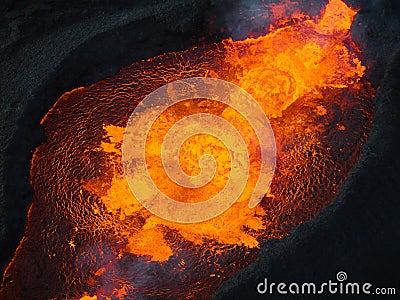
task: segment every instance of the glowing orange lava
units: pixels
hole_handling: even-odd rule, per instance
[[[293,227],[309,219],[330,202],[356,160],[371,126],[373,90],[363,77],[365,69],[359,58],[360,53],[348,34],[355,12],[340,0],[331,0],[317,20],[298,13],[281,22],[266,35],[241,41],[225,40],[221,42],[174,53],[168,53],[127,66],[118,75],[85,88],[79,88],[64,94],[42,120],[48,140],[37,148],[32,162],[31,183],[35,190],[35,200],[30,209],[26,231],[14,258],[6,270],[0,296],[26,295],[26,291],[41,298],[61,298],[68,297],[86,299],[153,296],[161,298],[208,299],[222,281],[254,261],[260,243],[270,238],[280,238],[288,234]],[[212,220],[194,224],[182,224],[166,221],[148,212],[133,196],[126,181],[121,163],[121,146],[126,123],[135,106],[149,93],[166,83],[193,76],[205,76],[224,79],[243,88],[257,100],[269,118],[275,133],[278,151],[276,173],[269,191],[260,205],[251,210],[247,204],[259,172],[259,150],[251,127],[236,111],[225,105],[204,99],[186,101],[174,106],[157,119],[147,141],[147,162],[153,179],[166,194],[178,196],[178,200],[184,202],[191,198],[202,201],[219,192],[225,186],[230,165],[227,149],[211,136],[198,135],[184,143],[180,152],[180,160],[183,170],[191,176],[199,173],[198,159],[205,153],[213,155],[217,162],[217,171],[212,181],[204,187],[190,191],[183,189],[167,179],[160,160],[160,146],[166,130],[183,117],[201,111],[221,116],[240,130],[250,153],[251,174],[243,194],[229,210]],[[23,267],[30,275],[27,281],[19,272]],[[274,10],[281,15],[281,6]],[[28,264],[26,257],[34,257]]]

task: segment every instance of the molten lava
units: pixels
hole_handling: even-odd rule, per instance
[[[280,238],[288,234],[293,227],[312,218],[331,201],[357,159],[371,126],[374,91],[363,76],[366,68],[361,64],[359,50],[350,38],[349,31],[355,12],[339,0],[331,0],[317,20],[299,12],[284,20],[280,19],[267,35],[239,41],[229,39],[180,52],[168,53],[132,64],[113,77],[84,88],[79,88],[64,94],[42,120],[47,138],[36,150],[32,160],[31,183],[35,192],[35,199],[29,211],[24,237],[5,273],[0,293],[1,298],[69,298],[94,299],[106,297],[117,299],[151,296],[161,298],[208,299],[222,282],[255,260],[261,242],[271,238]],[[211,136],[196,135],[181,146],[180,159],[183,170],[191,176],[199,173],[198,159],[205,154],[212,154],[217,162],[217,171],[212,181],[200,189],[188,191],[168,180],[159,158],[162,139],[169,127],[186,115],[205,112],[223,117],[240,130],[251,155],[251,173],[244,192],[236,203],[226,212],[211,220],[194,224],[182,224],[166,221],[150,213],[134,197],[126,181],[121,162],[121,148],[124,130],[130,115],[138,103],[149,93],[169,82],[194,76],[204,76],[220,78],[242,87],[257,100],[269,118],[275,134],[277,146],[277,167],[269,192],[257,207],[250,209],[247,204],[259,172],[258,150],[251,127],[234,109],[207,99],[194,99],[176,105],[159,117],[153,125],[146,147],[147,163],[153,179],[166,194],[173,195],[183,202],[193,199],[204,201],[220,191],[226,183],[230,162],[226,148]],[[276,6],[275,11],[281,15],[281,6]]]

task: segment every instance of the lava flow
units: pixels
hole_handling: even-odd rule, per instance
[[[281,19],[263,36],[237,41],[229,39],[179,52],[167,53],[129,65],[113,77],[84,88],[78,88],[64,94],[42,120],[47,138],[35,151],[31,168],[31,181],[35,194],[28,216],[24,236],[5,272],[0,292],[1,299],[94,299],[157,298],[208,299],[222,282],[255,260],[263,241],[288,235],[292,228],[312,218],[331,201],[357,159],[371,127],[374,91],[364,76],[366,67],[361,64],[359,50],[350,37],[350,27],[356,12],[340,0],[331,0],[316,19],[296,12],[289,18]],[[227,149],[214,138],[206,135],[196,135],[181,146],[180,159],[183,170],[191,176],[199,173],[198,159],[205,154],[212,154],[218,163],[214,179],[202,189],[185,190],[167,179],[159,159],[159,147],[166,130],[184,116],[204,112],[222,117],[239,129],[252,156],[250,176],[243,194],[230,209],[213,219],[199,223],[183,224],[166,221],[150,213],[135,199],[124,176],[121,151],[124,129],[133,110],[145,96],[165,84],[188,77],[212,77],[222,79],[240,86],[254,97],[267,115],[274,131],[277,147],[277,162],[274,177],[269,190],[260,204],[251,210],[248,206],[248,200],[258,175],[257,145],[253,143],[253,132],[241,115],[226,105],[207,99],[195,99],[179,103],[160,116],[153,125],[146,146],[147,163],[153,178],[163,192],[185,202],[189,199],[206,200],[224,188],[230,165]]]

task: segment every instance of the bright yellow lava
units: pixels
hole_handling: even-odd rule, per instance
[[[235,244],[250,247],[258,247],[257,239],[249,232],[265,229],[264,210],[258,206],[254,209],[249,209],[247,204],[259,172],[259,151],[252,130],[245,120],[235,111],[230,108],[196,100],[177,105],[160,117],[153,126],[146,147],[147,164],[153,179],[159,188],[179,201],[187,201],[194,198],[200,201],[208,199],[222,189],[226,183],[230,165],[229,156],[226,149],[213,138],[209,136],[199,135],[184,143],[180,152],[180,161],[185,172],[195,176],[199,170],[197,161],[204,153],[212,154],[217,162],[217,170],[214,178],[205,187],[189,190],[178,186],[166,177],[160,158],[160,145],[167,129],[188,113],[205,112],[212,112],[228,120],[241,132],[250,153],[251,171],[250,177],[244,192],[238,201],[226,212],[211,220],[195,224],[179,224],[163,220],[147,212],[133,196],[125,178],[121,164],[121,146],[123,138],[124,128],[111,125],[104,125],[105,134],[99,150],[110,156],[110,168],[103,178],[96,178],[84,185],[85,190],[100,196],[107,209],[122,220],[139,212],[146,217],[143,227],[120,228],[118,234],[124,236],[128,242],[125,251],[142,256],[148,256],[154,261],[165,261],[174,253],[163,237],[163,226],[176,230],[187,240],[199,245],[210,239],[222,244]],[[345,43],[355,12],[339,0],[331,0],[325,9],[324,15],[318,20],[312,20],[303,16],[293,16],[300,18],[299,24],[281,27],[264,36],[238,41],[226,40],[221,43],[226,51],[224,62],[230,71],[224,79],[240,86],[252,95],[260,104],[269,118],[281,117],[286,108],[305,95],[322,98],[321,92],[325,87],[344,88],[357,82],[362,76],[365,70],[358,58],[348,50]],[[314,113],[321,115],[327,112],[325,108],[321,106]],[[221,77],[218,73],[210,72],[210,77]],[[106,184],[104,178],[111,178],[111,182]]]

